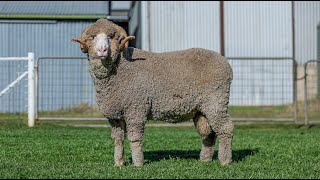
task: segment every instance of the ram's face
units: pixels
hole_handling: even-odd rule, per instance
[[[94,33],[90,33],[85,37],[85,41],[87,48],[88,46],[88,51],[90,59],[98,59],[106,61],[114,61],[118,58],[119,54],[119,47],[120,43],[119,39],[121,38],[118,32],[114,31],[114,29],[110,28],[106,28],[99,31],[95,31]]]
[[[135,39],[135,36],[127,36],[127,34],[122,28],[115,25],[111,22],[105,19],[100,19],[95,23],[89,26],[84,29],[80,38],[73,38],[72,41],[80,43],[80,48],[83,53],[88,53],[90,59],[95,59],[108,60],[115,61],[119,56],[120,52],[124,50],[127,46],[126,45],[127,41]]]
[[[111,35],[107,35],[104,33],[100,33],[95,36],[90,37],[86,39],[86,43],[89,48],[89,51],[94,57],[102,60],[107,58],[107,57],[110,52],[111,48],[111,44],[114,37]]]

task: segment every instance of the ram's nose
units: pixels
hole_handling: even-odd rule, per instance
[[[105,53],[107,50],[108,49],[104,47],[100,47],[98,50],[101,54]]]

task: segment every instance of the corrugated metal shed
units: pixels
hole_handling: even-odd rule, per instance
[[[78,56],[83,54],[79,49],[78,45],[72,44],[71,38],[80,37],[82,30],[95,21],[71,21],[41,20],[29,20],[25,21],[17,20],[11,20],[1,21],[0,19],[0,36],[1,40],[0,45],[1,50],[0,55],[1,57],[6,56],[25,56],[29,52],[35,52],[35,57],[46,56]]]
[[[224,8],[225,55],[227,58],[232,57],[230,63],[234,71],[234,78],[232,86],[230,104],[235,105],[279,105],[292,103],[293,92],[292,63],[291,3],[282,1],[266,2],[261,1],[257,2],[250,1],[232,2],[226,1]],[[154,52],[165,52],[197,47],[220,52],[220,14],[219,1],[212,2],[206,1],[175,1],[171,2],[157,1],[142,1],[133,5],[140,7],[133,7],[131,15],[131,20],[130,24],[134,26],[131,33],[136,33],[137,37],[137,47]],[[271,59],[263,59],[263,57],[268,57]]]
[[[219,30],[219,1],[149,1],[147,5],[147,19],[148,24],[141,23],[142,26],[147,24],[149,32],[148,37],[149,46],[148,50],[156,52],[172,51],[195,47],[200,47],[220,52],[219,41],[220,43]]]
[[[295,11],[296,43],[296,58],[297,62],[301,65],[307,61],[311,59],[316,59],[317,57],[317,49],[316,45],[317,33],[317,26],[320,22],[320,2],[318,1],[295,1]]]
[[[47,14],[56,15],[105,15],[109,14],[108,1],[0,1],[0,15],[15,15],[22,14],[49,15]]]
[[[180,50],[195,47],[200,47],[216,51],[220,51],[219,42],[219,1],[172,1],[168,2],[160,1],[150,1],[148,2],[141,2],[141,22],[139,23],[142,33],[141,37],[142,49],[158,52]]]
[[[35,52],[35,59],[45,56],[86,56],[80,51],[78,43],[71,42],[71,39],[80,36],[83,29],[100,18],[106,18],[108,14],[108,1],[1,1],[0,4],[0,57],[20,56],[25,57],[28,52]],[[51,81],[51,86],[47,85],[40,87],[38,96],[45,101],[39,108],[40,111],[44,110],[48,111],[85,102],[91,104],[95,104],[93,84],[85,87],[80,86],[76,87],[75,83],[82,83],[90,84],[91,80],[86,66],[87,60],[77,60],[75,61],[67,61],[68,66],[64,61],[44,61],[39,64],[39,84],[50,83]],[[26,81],[22,81],[1,97],[0,112],[26,112],[26,102],[27,97],[26,88]],[[0,70],[4,80],[0,82],[0,86],[2,89],[15,79],[26,69],[25,63],[7,62],[1,62]],[[69,92],[69,98],[64,98],[58,97],[66,92]]]
[[[194,46],[203,47],[217,51],[220,51],[219,43],[220,39],[219,24],[219,2],[195,1],[176,1],[172,2],[156,1],[141,1],[138,3],[134,3],[132,10],[130,21],[131,34],[135,32],[139,35],[137,39],[137,47],[147,50],[156,51],[168,51],[189,48]],[[289,57],[293,55],[292,22],[292,1],[224,1],[225,55],[230,57],[239,56],[250,56]],[[320,1],[294,1],[295,35],[295,59],[300,66],[308,60],[316,58],[316,34],[317,26],[320,21]]]
[[[71,38],[80,37],[82,30],[96,20],[88,20],[84,21],[78,20],[62,20],[64,21],[52,20],[0,20],[0,57],[4,57],[11,56],[18,57],[20,56],[25,57],[28,52],[35,52],[35,59],[45,56],[86,56],[79,50],[79,43],[71,42]],[[46,83],[51,82],[57,86],[49,86],[45,85],[41,87],[42,90],[39,95],[43,99],[47,101],[51,99],[51,106],[46,107],[42,106],[39,110],[43,110],[44,107],[48,111],[66,106],[77,104],[84,101],[90,104],[95,104],[95,100],[93,97],[90,99],[83,99],[88,96],[85,94],[94,94],[93,86],[88,86],[91,88],[87,91],[80,91],[79,87],[74,86],[70,87],[73,83],[81,82],[83,78],[79,76],[79,73],[86,74],[85,81],[90,83],[91,80],[87,69],[82,68],[87,61],[81,60],[67,62],[74,64],[71,66],[67,66],[63,65],[65,62],[55,60],[55,62],[51,61],[42,62],[39,66],[39,79],[40,83]],[[1,102],[8,102],[9,104],[4,103],[0,107],[0,112],[25,111],[27,105],[22,103],[18,105],[13,102],[18,100],[24,102],[23,99],[27,99],[26,89],[22,89],[26,86],[25,82],[22,82],[5,96],[1,97]],[[4,72],[8,69],[12,69],[5,74],[5,75],[13,78],[0,82],[0,87],[4,87],[14,80],[17,76],[16,64],[12,63],[9,68],[6,66],[0,66],[0,71]],[[58,98],[58,96],[67,91],[71,91],[73,89],[79,89],[79,91],[75,91],[69,98],[64,98],[64,104],[59,103],[62,98]],[[63,92],[62,93],[60,87],[64,87]],[[64,83],[60,83],[62,79]],[[18,88],[21,90],[14,90]]]
[[[100,18],[107,18],[114,21],[121,21],[123,25],[127,20],[127,16],[110,14],[109,10],[114,11],[121,12],[130,7],[130,1],[120,2],[113,2],[110,8],[110,1],[0,1],[0,57],[20,56],[25,57],[28,52],[35,52],[35,58],[53,56],[66,56],[71,57],[78,56],[87,57],[79,50],[79,44],[71,41],[72,38],[80,37],[81,33],[85,27],[93,23]],[[52,111],[60,108],[64,108],[81,103],[95,104],[94,90],[88,70],[88,64],[86,59],[84,60],[63,60],[39,61],[39,103],[43,103],[39,106],[39,111]],[[1,97],[0,112],[25,112],[27,103],[26,81],[22,81],[9,92]],[[26,67],[24,63],[5,62],[0,65],[0,72],[3,80],[0,83],[0,88],[4,88],[11,82],[15,80]]]
[[[291,8],[291,2],[281,1],[272,1],[274,2],[267,1],[263,2],[259,1],[225,1],[225,36],[226,56],[231,57],[289,57],[292,55],[292,51]]]
[[[35,58],[53,56],[66,56],[71,57],[78,56],[87,57],[79,50],[79,44],[71,41],[72,38],[80,37],[81,33],[85,27],[93,23],[100,18],[107,18],[114,21],[122,22],[122,26],[128,20],[126,15],[120,13],[130,7],[130,1],[119,2],[113,2],[109,8],[110,1],[0,1],[0,57],[21,56],[25,57],[28,52],[35,52]],[[64,108],[81,103],[95,104],[94,90],[88,70],[88,64],[86,59],[84,60],[61,60],[39,61],[39,95],[39,111],[50,111]],[[25,112],[27,103],[26,81],[21,81],[18,85],[12,88],[10,92],[1,97],[0,108],[0,112]],[[18,77],[25,68],[25,63],[1,62],[0,67],[1,77],[0,86],[1,90]],[[112,14],[108,11],[117,11],[118,14]]]

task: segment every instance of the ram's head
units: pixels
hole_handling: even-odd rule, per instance
[[[80,38],[75,38],[71,40],[80,43],[80,48],[83,53],[88,53],[90,59],[99,59],[103,60],[108,59],[115,60],[118,56],[121,51],[128,47],[128,41],[136,38],[133,36],[128,36],[124,29],[121,27],[106,19],[99,19],[93,24],[84,29]]]

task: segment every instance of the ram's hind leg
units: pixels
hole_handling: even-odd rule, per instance
[[[125,164],[124,157],[124,145],[125,127],[125,122],[122,120],[111,120],[110,118],[109,122],[112,128],[112,137],[114,140],[114,161],[116,166],[122,166]]]
[[[200,160],[203,161],[212,161],[212,157],[214,153],[214,147],[216,139],[216,135],[215,134],[212,130],[205,116],[204,116],[200,113],[198,113],[194,118],[193,120],[198,133],[201,136],[202,146],[200,154]]]
[[[219,145],[218,158],[221,164],[222,165],[226,165],[231,163],[232,161],[232,142],[233,136],[234,124],[229,120],[227,121],[225,121],[217,130],[217,134],[219,138],[220,143]]]
[[[206,107],[211,107],[213,109],[207,109],[203,112],[208,119],[210,125],[212,129],[216,134],[219,139],[219,145],[218,158],[222,166],[231,163],[232,161],[232,141],[233,137],[234,125],[230,118],[229,113],[228,115],[226,103],[220,103],[213,106],[208,106]]]

